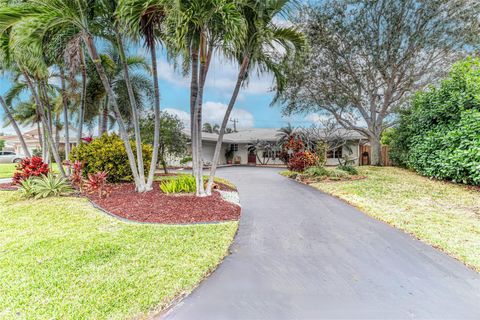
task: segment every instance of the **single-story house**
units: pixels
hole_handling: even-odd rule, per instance
[[[22,133],[22,134],[29,150],[31,154],[36,150],[41,150],[41,145],[40,145],[38,129],[33,129]],[[0,136],[0,140],[4,140],[5,142],[4,151],[12,151],[19,155],[24,153],[21,143],[17,135],[9,135],[7,136]],[[70,127],[69,130],[70,144],[72,147],[75,143],[77,138],[78,132],[75,128]],[[59,133],[59,146],[61,150],[64,150],[65,144],[65,131],[63,128]],[[53,135],[55,136],[56,132],[54,128]]]
[[[271,150],[263,150],[259,148],[255,152],[249,147],[259,141],[265,141],[274,144],[278,139],[279,129],[271,128],[253,128],[249,129],[240,129],[236,132],[229,133],[224,135],[220,156],[219,165],[227,164],[228,160],[226,155],[230,150],[230,155],[233,164],[253,165],[268,161],[267,164],[281,165],[283,163],[279,157],[280,150],[273,151]],[[360,164],[360,147],[366,142],[365,137],[355,131],[340,129],[338,130],[345,130],[341,132],[342,137],[348,141],[345,145],[327,153],[327,165],[334,166],[339,164],[339,160],[347,153],[356,166]],[[203,159],[205,164],[208,165],[212,163],[215,148],[218,137],[218,133],[212,133],[202,132],[203,150]],[[185,133],[189,136],[189,131]]]

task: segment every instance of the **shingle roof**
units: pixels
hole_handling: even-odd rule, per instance
[[[240,129],[236,132],[227,134],[224,135],[224,143],[249,143],[258,140],[275,141],[279,138],[277,136],[279,132],[277,128],[251,128],[249,129]],[[338,129],[338,133],[352,140],[358,140],[365,139],[365,137],[356,131],[343,129]],[[202,132],[202,140],[209,141],[217,141],[219,135],[215,133],[210,133]],[[190,131],[186,129],[185,133],[190,137]]]

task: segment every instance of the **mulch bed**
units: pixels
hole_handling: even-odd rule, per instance
[[[218,192],[213,192],[212,196],[206,197],[197,197],[191,194],[167,195],[162,192],[159,187],[159,183],[155,182],[152,191],[142,194],[135,192],[133,183],[129,183],[113,184],[108,186],[108,196],[104,198],[99,198],[97,194],[90,194],[86,196],[98,206],[108,212],[117,216],[134,221],[171,224],[180,224],[210,222],[232,221],[239,219],[241,210],[239,206],[223,200]],[[225,190],[232,190],[227,186],[219,184],[219,188]]]
[[[17,186],[16,186],[11,183],[0,183],[0,190],[9,191],[14,191],[18,189]]]

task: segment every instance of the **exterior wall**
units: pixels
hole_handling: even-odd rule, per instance
[[[354,161],[354,165],[357,166],[359,165],[359,149],[360,151],[359,145],[359,141],[352,141],[349,145],[352,152],[350,156]],[[327,158],[326,165],[329,166],[338,166],[339,164],[338,158]],[[344,146],[342,150],[342,154],[346,154],[348,153],[348,149]]]

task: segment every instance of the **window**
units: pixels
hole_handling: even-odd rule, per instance
[[[15,155],[15,153],[13,152],[3,152],[3,155]]]
[[[238,151],[238,144],[230,144],[230,150],[233,151]]]
[[[342,151],[343,147],[337,147],[337,148],[329,150],[328,150],[327,154],[327,158],[334,159],[342,158]]]

